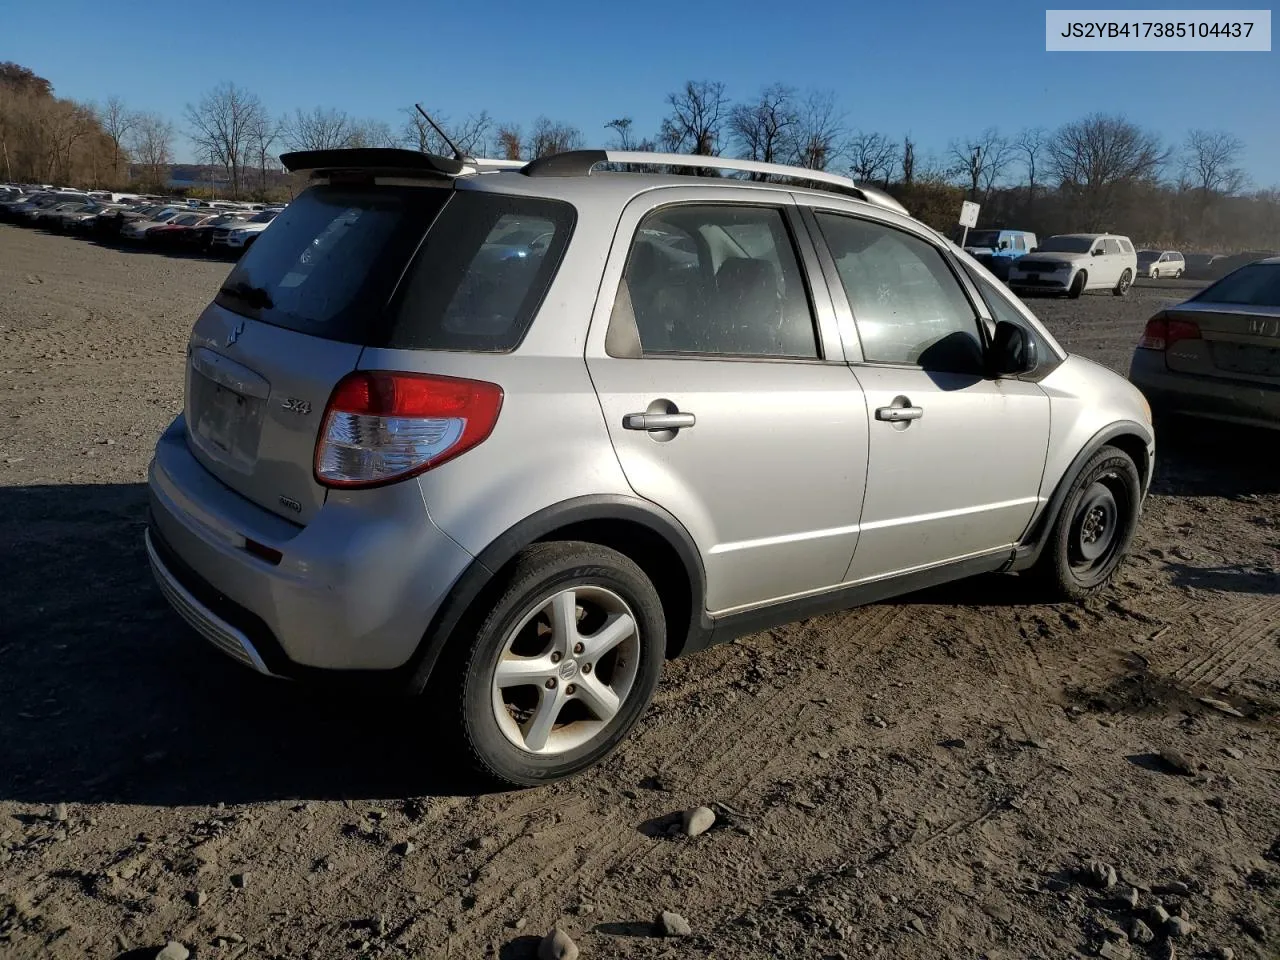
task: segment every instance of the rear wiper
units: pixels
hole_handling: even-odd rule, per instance
[[[243,281],[232,284],[221,286],[220,293],[240,300],[250,306],[262,309],[271,309],[273,304],[271,297],[264,288],[251,285]]]

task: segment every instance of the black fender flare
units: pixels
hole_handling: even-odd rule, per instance
[[[523,519],[500,535],[481,551],[451,587],[446,598],[434,615],[415,653],[405,667],[409,692],[416,694],[424,690],[440,657],[462,619],[492,580],[521,550],[559,530],[589,521],[622,521],[638,525],[659,536],[678,556],[691,587],[692,603],[688,640],[682,634],[685,625],[669,625],[669,635],[681,648],[702,632],[710,632],[711,624],[705,613],[705,572],[700,554],[690,534],[679,520],[657,504],[632,496],[607,494],[577,497],[542,509]]]
[[[1114,422],[1096,432],[1080,450],[1067,467],[1044,508],[1028,527],[1015,549],[1013,558],[1005,569],[1009,571],[1025,570],[1035,564],[1042,551],[1054,522],[1064,503],[1070,489],[1088,461],[1099,450],[1119,437],[1130,436],[1142,442],[1145,449],[1149,449],[1154,439],[1152,429],[1136,421],[1125,420]],[[1137,463],[1142,479],[1142,491],[1144,502],[1154,471],[1154,461]]]

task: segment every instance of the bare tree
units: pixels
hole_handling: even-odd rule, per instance
[[[729,105],[723,82],[705,81],[687,81],[681,90],[668,95],[666,101],[672,111],[661,122],[661,139],[664,147],[671,152],[710,156],[720,155],[721,138]]]
[[[486,110],[478,114],[470,115],[453,129],[447,118],[436,113],[431,114],[432,118],[449,136],[465,156],[482,157],[487,151],[492,120]],[[421,114],[416,108],[406,108],[403,112],[408,115],[403,128],[403,139],[406,144],[425,153],[449,156],[453,154],[453,149]]]
[[[465,155],[473,157],[484,157],[489,151],[490,137],[493,126],[493,119],[486,110],[482,110],[477,114],[470,115],[452,130],[448,131],[451,137]]]
[[[968,184],[971,200],[979,199],[980,188],[984,188],[984,193],[989,194],[995,183],[1003,173],[1012,158],[1009,142],[1001,136],[996,128],[992,127],[985,130],[977,136],[952,141],[948,149],[948,156],[957,175],[962,175]]]
[[[247,152],[258,167],[259,175],[259,189],[265,195],[267,188],[267,173],[272,165],[271,161],[274,145],[281,135],[281,125],[264,111],[259,111],[247,127]]]
[[[137,122],[135,116],[126,106],[121,98],[113,95],[109,97],[99,113],[99,119],[103,129],[110,139],[112,147],[112,172],[115,179],[120,177],[123,144]]]
[[[764,89],[755,102],[738,104],[731,108],[727,123],[729,135],[743,159],[767,163],[780,163],[788,151],[794,127],[798,120],[794,105],[795,91],[781,84],[774,84]],[[767,179],[764,174],[751,174],[754,180]]]
[[[305,112],[299,108],[295,110],[293,115],[284,117],[279,124],[281,138],[288,149],[295,151],[310,151],[342,148],[348,146],[354,129],[354,122],[344,111],[316,106],[313,110]]]
[[[496,136],[498,148],[502,155],[502,159],[513,160],[523,159],[523,138],[520,126],[513,124],[506,124],[499,126]]]
[[[158,186],[165,182],[165,169],[171,163],[174,134],[174,125],[157,113],[138,113],[131,130],[130,148],[143,170],[142,181],[148,184]]]
[[[1113,214],[1123,188],[1145,181],[1153,182],[1169,155],[1157,136],[1146,131],[1122,117],[1095,114],[1081,120],[1067,123],[1052,135],[1046,149],[1047,170],[1058,180],[1061,191],[1076,200],[1085,226],[1092,228],[1109,226],[1106,222]]]
[[[789,163],[815,170],[825,170],[836,161],[840,153],[838,144],[843,132],[843,116],[837,109],[834,93],[827,91],[812,91],[796,106],[795,121],[789,132]]]
[[[531,159],[535,159],[581,148],[583,141],[582,133],[578,128],[566,123],[552,121],[543,115],[535,121],[525,146],[526,153]]]
[[[897,152],[896,145],[881,133],[866,133],[859,131],[851,137],[846,147],[846,151],[850,159],[850,168],[855,180],[866,182],[871,182],[878,179],[887,183],[897,163]]]
[[[345,146],[352,147],[397,147],[400,142],[391,127],[386,121],[374,119],[352,121],[349,135]]]
[[[1037,174],[1041,158],[1046,148],[1048,140],[1047,131],[1041,127],[1025,128],[1012,143],[1015,154],[1021,158],[1026,170],[1029,206],[1033,206],[1037,182]]]
[[[609,121],[604,128],[613,130],[617,136],[615,143],[618,150],[625,151],[631,151],[636,148],[631,136],[633,120],[629,115]]]
[[[1240,139],[1227,132],[1196,129],[1189,132],[1183,148],[1182,163],[1183,174],[1191,186],[1201,191],[1204,195],[1219,194],[1230,195],[1238,192],[1245,186],[1246,176],[1237,164],[1244,145]]]
[[[913,183],[915,172],[915,145],[910,135],[905,135],[900,158],[903,184],[909,186]]]
[[[233,197],[239,197],[242,171],[249,141],[249,131],[256,123],[264,108],[258,96],[229,82],[225,82],[204,95],[197,105],[188,104],[185,113],[191,140],[200,148],[207,150],[229,173]]]

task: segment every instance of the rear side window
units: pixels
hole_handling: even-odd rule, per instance
[[[1119,242],[1113,239],[1108,238],[1103,241],[1104,252],[1108,255],[1117,255],[1121,253],[1121,248]]]
[[[697,355],[813,359],[819,356],[809,296],[785,219],[780,209],[732,204],[679,204],[657,210],[643,219],[633,240],[611,318],[611,332],[615,325],[634,328],[644,355]]]
[[[1268,307],[1280,307],[1280,264],[1260,263],[1245,266],[1230,274],[1191,299],[1203,302]]]

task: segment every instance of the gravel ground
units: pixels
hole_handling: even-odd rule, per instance
[[[959,957],[1014,958],[1280,956],[1280,479],[1255,453],[1261,438],[1210,431],[1161,442],[1159,470],[1134,551],[1108,592],[1082,606],[1036,606],[1021,598],[1016,578],[985,579],[758,634],[669,665],[656,701],[623,751],[583,777],[541,790],[487,794],[465,777],[410,703],[388,703],[260,679],[207,649],[169,611],[150,581],[142,545],[145,468],[155,436],[180,408],[183,347],[192,320],[228,271],[225,263],[134,253],[0,225],[0,940],[3,957],[149,957],[171,940],[200,957],[533,957],[539,938],[556,924],[590,957]],[[1147,316],[1191,287],[1141,283],[1129,297],[1032,302],[1065,346],[1122,371]],[[695,838],[668,832],[672,815],[705,803],[715,823]]]

